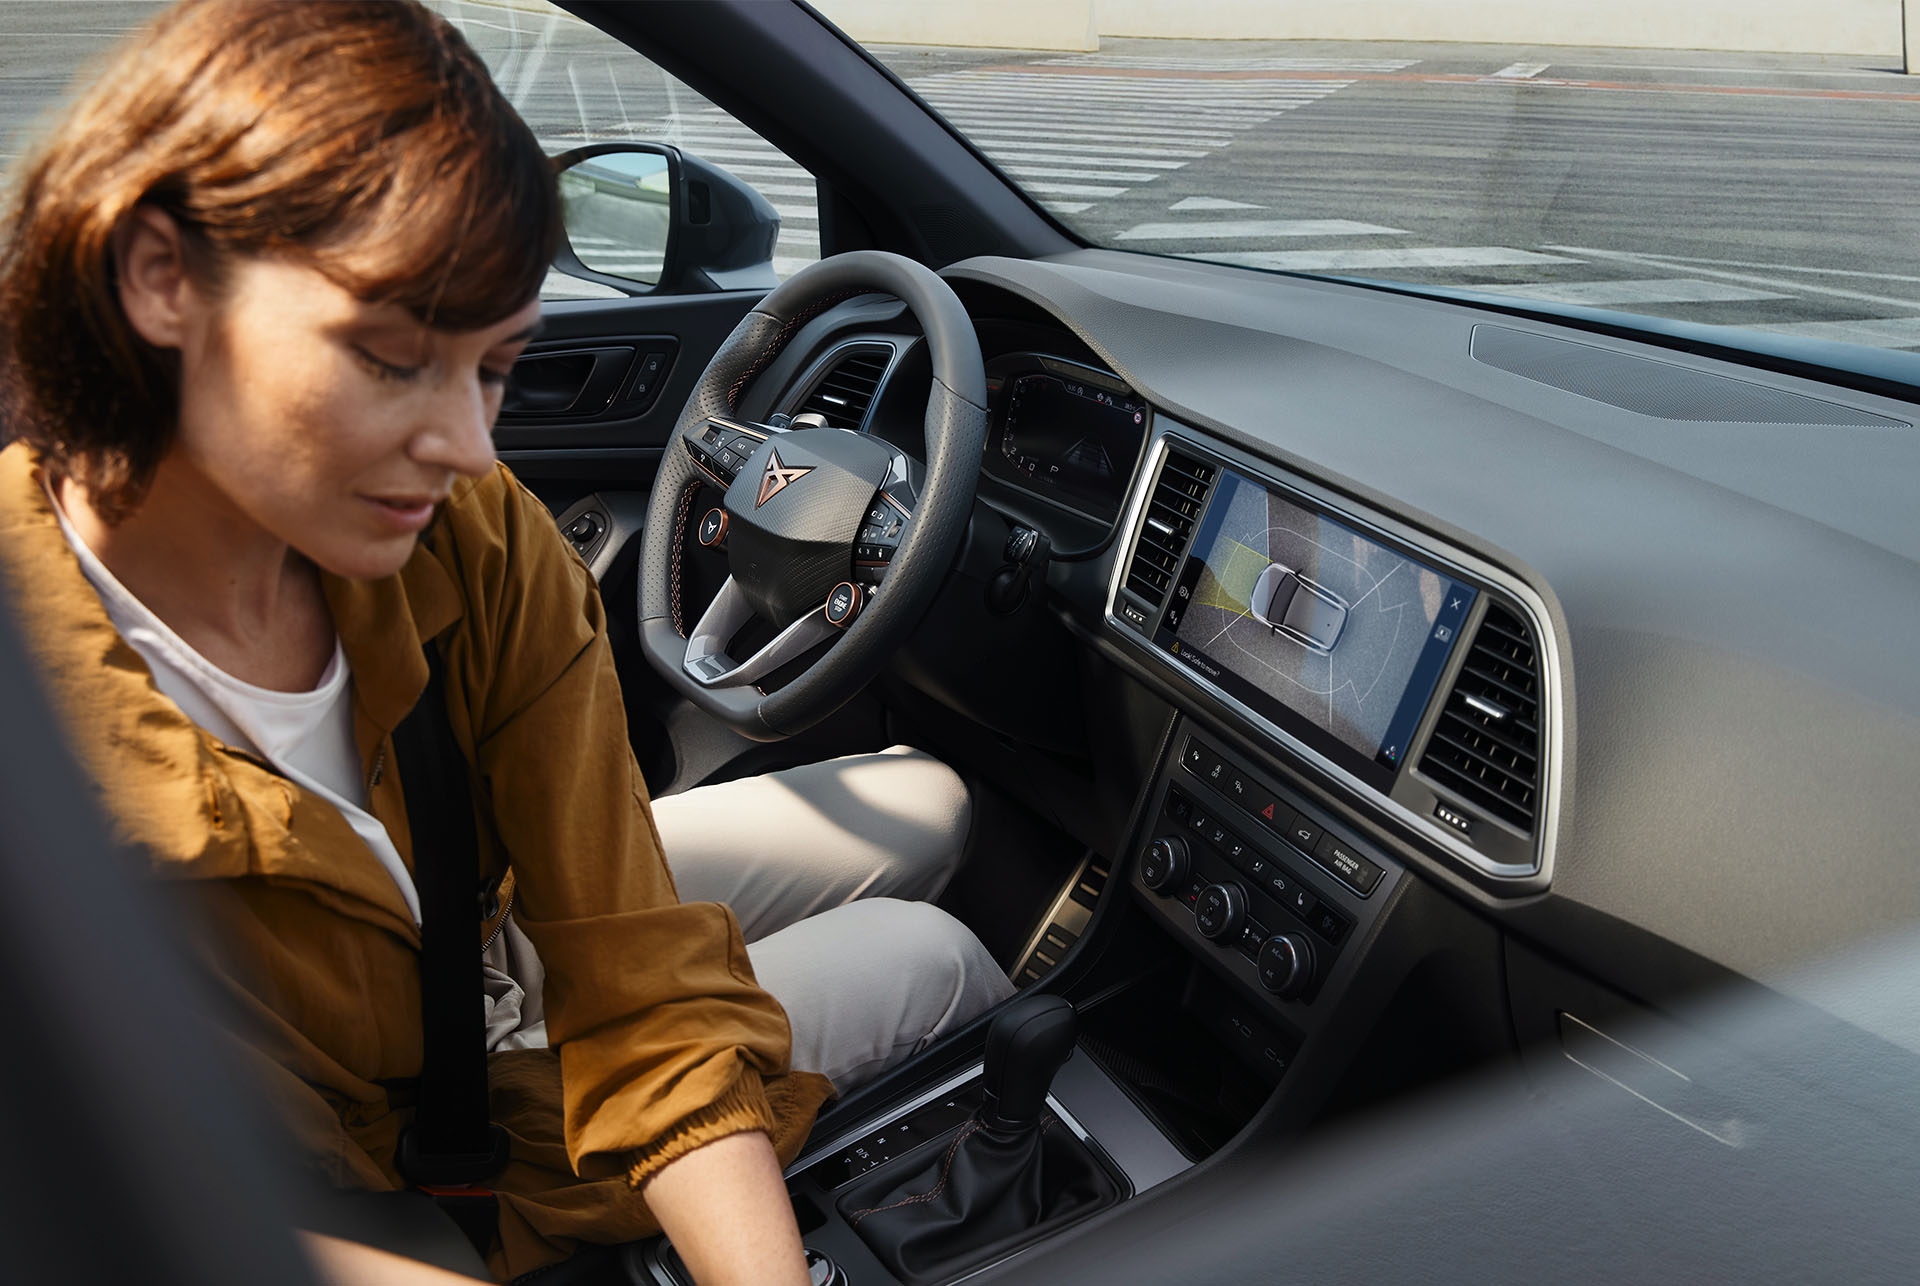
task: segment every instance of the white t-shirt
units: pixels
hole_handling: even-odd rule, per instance
[[[244,683],[204,658],[120,583],[78,535],[50,491],[49,498],[64,535],[117,631],[147,662],[158,689],[198,725],[232,747],[256,755],[288,779],[333,805],[392,877],[416,925],[420,922],[419,893],[385,826],[365,809],[366,789],[353,736],[351,673],[337,635],[330,660],[315,689],[292,694]],[[509,916],[489,947],[483,962],[489,1049],[544,1047],[547,1039],[539,991],[544,975],[532,945]]]
[[[393,879],[416,925],[420,920],[419,894],[383,823],[365,810],[366,790],[354,741],[350,671],[337,636],[330,660],[316,687],[306,692],[285,692],[259,687],[236,678],[205,659],[118,581],[73,529],[55,503],[61,529],[117,631],[146,660],[158,689],[198,725],[233,747],[256,755],[290,780],[333,805]]]

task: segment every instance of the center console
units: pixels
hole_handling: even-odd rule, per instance
[[[972,1033],[961,1033],[838,1110],[786,1176],[820,1286],[927,1286],[961,1279],[1114,1211],[1222,1149],[1258,1136],[1289,1141],[1326,1117],[1391,1092],[1393,1075],[1429,1076],[1447,1045],[1462,1064],[1508,1037],[1505,1014],[1463,1009],[1450,997],[1499,995],[1502,982],[1455,985],[1463,971],[1501,968],[1484,925],[1434,890],[1442,878],[1497,896],[1535,892],[1551,878],[1561,716],[1549,610],[1526,582],[1456,546],[1165,419],[1155,422],[1121,514],[1099,643],[1170,703],[1109,880],[1079,886],[1098,902],[1084,931],[1056,938],[1064,958]],[[660,1241],[626,1250],[634,1282],[688,1286],[670,1248]],[[1006,458],[1024,462],[1043,440],[1015,422],[1004,436]],[[1034,381],[1023,397],[1099,394]]]
[[[1177,754],[1154,787],[1153,822],[1128,879],[1158,920],[1268,1021],[1266,1030],[1246,1021],[1226,1024],[1226,1033],[1252,1065],[1276,1081],[1284,1074],[1309,1030],[1335,1006],[1358,944],[1365,941],[1403,872],[1400,865],[1297,790],[1253,769],[1199,730],[1178,733]]]

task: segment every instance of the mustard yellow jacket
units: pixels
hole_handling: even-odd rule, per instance
[[[780,1005],[756,985],[736,920],[724,905],[678,902],[628,735],[598,589],[539,502],[503,468],[459,486],[400,574],[370,583],[324,577],[324,590],[352,672],[356,736],[369,802],[411,868],[407,819],[390,734],[425,689],[424,640],[442,646],[453,732],[476,772],[480,875],[511,875],[511,912],[542,956],[550,1049],[493,1054],[490,1065],[493,1116],[514,1136],[513,1162],[491,1185],[502,1194],[501,1241],[490,1266],[503,1279],[563,1257],[577,1240],[615,1244],[657,1229],[634,1189],[670,1160],[726,1134],[763,1129],[790,1161],[831,1087],[821,1076],[789,1073],[790,1030]],[[0,451],[0,562],[49,691],[119,833],[151,857],[153,871],[194,920],[197,963],[212,982],[222,1023],[283,1108],[298,1141],[336,1184],[379,1189],[401,1187],[391,1156],[410,1109],[382,1083],[417,1077],[422,1059],[417,930],[393,881],[333,807],[198,727],[155,687],[144,661],[116,632],[58,528],[34,455],[17,443]]]

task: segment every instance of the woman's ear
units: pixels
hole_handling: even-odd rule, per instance
[[[112,245],[119,302],[130,324],[148,343],[159,348],[181,348],[185,341],[195,294],[188,278],[181,230],[169,215],[151,206],[139,205],[115,229]]]

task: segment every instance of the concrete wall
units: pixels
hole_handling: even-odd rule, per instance
[[[1905,31],[1902,0],[812,0],[828,18],[863,42],[1093,51],[1103,36],[1268,40],[1301,39],[1519,44],[1741,50],[1920,58],[1920,31]],[[1920,29],[1920,0],[1908,0],[1913,26]]]
[[[1099,0],[1099,33],[1116,36],[1202,37],[1212,39],[1324,39],[1649,47],[1901,56],[1903,41],[1901,0],[1203,0]]]
[[[1099,48],[1095,16],[1096,0],[812,0],[813,6],[844,31],[860,42],[1089,51]]]

